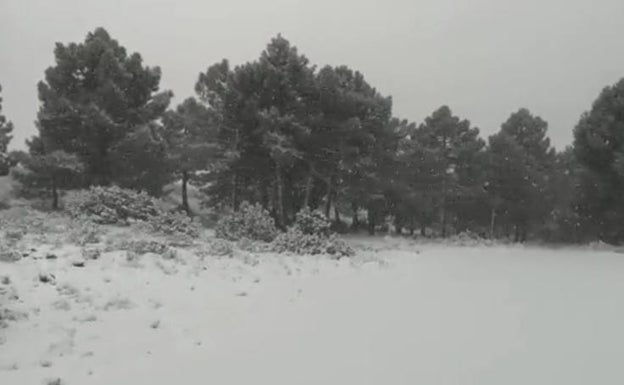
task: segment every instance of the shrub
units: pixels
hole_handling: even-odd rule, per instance
[[[200,228],[197,223],[192,220],[188,215],[178,212],[161,212],[159,215],[153,216],[149,219],[150,226],[153,231],[168,235],[184,235],[192,237],[196,237],[199,236]]]
[[[18,261],[22,258],[22,254],[20,253],[16,250],[6,245],[0,245],[0,261],[3,262],[14,262]]]
[[[99,243],[102,239],[101,234],[101,230],[98,225],[88,221],[83,220],[79,220],[74,223],[74,228],[70,231],[69,236],[69,241],[77,244],[83,246],[89,244]]]
[[[278,235],[272,244],[273,251],[280,252],[288,252],[303,255],[309,255],[326,254],[338,257],[347,256],[351,256],[355,253],[347,244],[336,236],[331,229],[331,224],[321,212],[317,211],[312,211],[308,208],[305,208],[296,214],[295,223],[287,232]]]
[[[331,232],[330,228],[331,224],[324,214],[319,211],[313,211],[307,207],[297,212],[295,219],[295,227],[300,230],[303,234],[329,236]]]
[[[15,228],[11,228],[7,229],[5,233],[5,237],[8,243],[15,243],[21,240],[22,240],[26,233],[26,230],[22,227],[19,227]]]
[[[66,199],[65,208],[72,216],[77,217],[85,215],[95,222],[101,224],[128,224],[130,220],[146,220],[159,214],[158,210],[153,199],[149,195],[122,188],[116,186],[104,187],[99,186],[84,190],[70,193]]]
[[[338,238],[333,233],[327,236],[320,234],[309,234],[305,233],[296,226],[289,229],[288,231],[277,236],[273,243],[273,250],[280,253],[287,252],[303,255],[309,255],[326,254],[338,257],[347,256],[351,256],[355,253],[345,242]]]
[[[206,251],[208,255],[217,256],[232,256],[234,251],[233,245],[228,241],[221,239],[215,239],[210,242]]]
[[[148,240],[141,239],[135,240],[125,241],[118,245],[118,248],[136,254],[141,255],[149,253],[158,254],[162,254],[166,252],[169,248],[167,245],[161,242],[153,240]]]
[[[255,241],[248,238],[242,238],[236,242],[236,247],[241,250],[249,252],[261,253],[262,252],[268,252],[272,251],[271,244],[265,242],[259,241]]]
[[[271,242],[277,236],[277,230],[273,219],[268,212],[259,204],[253,205],[247,202],[243,202],[238,211],[232,211],[225,214],[217,223],[215,231],[217,237],[233,241],[239,240],[245,238],[267,242]]]

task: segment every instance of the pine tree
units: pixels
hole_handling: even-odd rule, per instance
[[[191,212],[188,201],[188,184],[197,179],[197,172],[204,171],[210,171],[212,161],[218,159],[222,155],[217,140],[217,128],[213,114],[194,98],[189,98],[179,105],[175,111],[168,111],[163,119],[168,146],[169,163],[172,171],[181,179],[181,193],[182,197],[181,208],[190,214]]]
[[[83,166],[78,157],[60,150],[46,151],[46,144],[38,137],[34,137],[27,142],[29,153],[19,151],[12,154],[18,164],[13,170],[12,175],[17,184],[18,195],[27,198],[42,198],[49,196],[52,200],[52,209],[59,209],[60,191],[64,189],[74,188],[80,185],[80,174],[83,170]]]
[[[428,152],[428,157],[434,159],[434,163],[425,172],[430,174],[426,177],[426,186],[428,199],[439,211],[442,238],[446,236],[449,222],[459,207],[475,199],[475,195],[478,191],[479,180],[476,174],[475,162],[484,145],[483,140],[479,138],[479,128],[471,127],[470,122],[453,115],[449,107],[443,105],[424,121],[413,138],[424,148],[416,154],[422,155]]]
[[[538,116],[534,116],[526,109],[520,109],[509,117],[499,132],[489,138],[488,157],[488,172],[487,189],[491,199],[492,212],[506,228],[506,234],[513,227],[515,241],[525,241],[530,230],[537,225],[543,224],[552,210],[554,197],[549,194],[549,179],[552,175],[555,162],[555,152],[547,135],[547,123]]]
[[[624,189],[624,78],[614,85],[605,88],[594,103],[590,111],[584,114],[574,131],[574,154],[583,168],[580,181],[582,189],[579,201],[579,212],[585,220],[594,230],[594,234],[605,241],[614,242],[621,242],[624,238],[624,231],[621,224],[624,220],[624,197],[622,193]]]
[[[2,99],[0,96],[0,176],[8,174],[9,170],[8,143],[9,144],[12,138],[11,133],[13,130],[13,124],[9,121],[7,121],[6,117],[2,113]],[[0,86],[0,93],[2,90],[1,84]]]
[[[39,83],[39,98],[41,102],[38,118],[39,135],[46,144],[46,154],[59,150],[77,156],[85,166],[84,173],[87,184],[107,184],[115,182],[127,183],[131,180],[147,180],[144,169],[136,166],[136,157],[126,157],[128,148],[139,148],[146,138],[145,132],[152,131],[167,107],[172,94],[167,91],[158,93],[160,74],[160,68],[143,66],[141,56],[137,53],[130,54],[101,27],[86,36],[84,43],[57,44],[54,52],[56,64],[45,71],[45,81]],[[157,143],[151,143],[148,150],[153,152],[148,154],[151,159],[159,158],[161,145]],[[133,171],[136,176],[118,175],[119,170]],[[150,190],[157,191],[156,186],[145,186]],[[140,142],[130,143],[134,138]],[[153,140],[159,140],[154,135]]]

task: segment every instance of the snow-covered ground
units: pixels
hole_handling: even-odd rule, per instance
[[[0,385],[42,384],[48,379],[60,378],[66,385],[272,384],[355,384],[519,384],[624,384],[624,255],[609,251],[508,247],[451,247],[380,241],[360,249],[356,258],[337,261],[319,257],[238,254],[232,258],[197,258],[189,254],[170,260],[147,254],[138,261],[128,262],[122,253],[111,252],[76,268],[61,252],[56,260],[26,258],[14,263],[0,263],[0,276],[8,276],[11,282],[0,283],[5,298],[19,296],[7,304],[12,311],[27,313],[27,318],[10,322],[8,328],[0,329]],[[39,274],[53,274],[55,278],[48,283],[40,282]]]

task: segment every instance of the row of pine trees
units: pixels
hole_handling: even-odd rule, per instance
[[[159,195],[171,181],[181,181],[182,208],[190,212],[187,196],[188,184],[200,186],[206,194],[206,205],[236,209],[243,201],[258,202],[269,211],[281,228],[288,226],[303,206],[322,210],[339,227],[364,228],[373,234],[391,218],[395,231],[443,236],[469,231],[488,237],[574,242],[598,239],[611,242],[624,241],[624,80],[604,90],[574,130],[574,145],[561,152],[554,151],[547,135],[547,122],[524,108],[512,113],[497,133],[484,140],[468,120],[455,116],[449,107],[440,107],[419,125],[392,116],[392,97],[382,95],[358,72],[345,66],[317,68],[281,35],[274,38],[255,61],[232,67],[226,59],[200,72],[195,88],[196,96],[170,109],[171,92],[159,90],[161,69],[144,65],[140,54],[128,52],[101,27],[88,35],[83,43],[57,44],[54,50],[55,65],[45,70],[45,80],[38,84],[40,107],[36,120],[38,134],[27,141],[28,151],[6,154],[12,126],[0,113],[0,146],[5,172],[10,164],[23,196],[51,196],[54,208],[59,206],[59,195],[63,190],[114,184]]]

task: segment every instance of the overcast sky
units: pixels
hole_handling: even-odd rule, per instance
[[[53,64],[54,42],[79,42],[96,27],[103,26],[130,51],[141,53],[146,64],[160,66],[163,71],[161,87],[175,91],[176,103],[193,94],[193,87],[199,72],[224,57],[237,64],[256,59],[271,38],[280,32],[315,64],[346,65],[363,72],[368,81],[384,94],[394,96],[394,115],[419,122],[440,105],[448,104],[456,114],[480,127],[484,137],[495,132],[511,112],[525,106],[549,122],[549,133],[554,144],[560,149],[571,142],[573,128],[582,112],[588,109],[602,88],[624,76],[623,0],[234,0],[0,0],[0,83],[3,88],[3,112],[16,126],[13,148],[21,148],[24,140],[35,132],[34,122],[38,104],[35,84],[42,79],[45,68]]]

